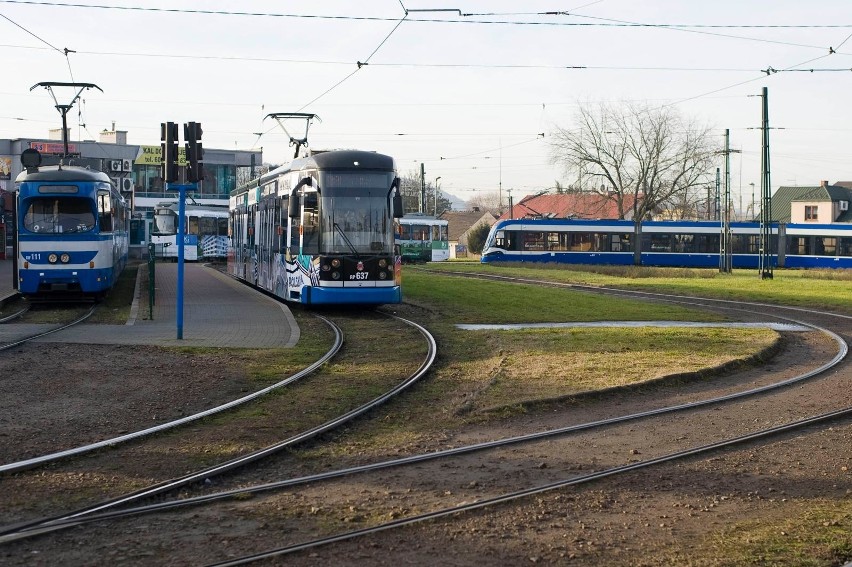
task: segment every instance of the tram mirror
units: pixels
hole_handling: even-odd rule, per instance
[[[301,203],[299,192],[302,187],[307,186],[312,186],[312,177],[306,177],[301,180],[292,191],[288,206],[288,218],[295,219],[300,217]]]
[[[289,200],[288,207],[288,218],[295,219],[300,217],[300,197],[295,189]]]
[[[403,218],[403,203],[401,194],[398,192],[394,194],[393,203],[393,212],[394,210],[393,218]]]
[[[403,218],[403,203],[400,188],[401,181],[399,177],[397,177],[392,181],[390,192],[395,190],[391,205],[393,210],[393,218]]]

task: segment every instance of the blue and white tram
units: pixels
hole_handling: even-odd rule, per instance
[[[393,158],[372,152],[349,150],[319,152],[297,159],[268,173],[231,193],[230,202],[228,273],[290,301],[306,304],[388,304],[401,302],[401,259],[394,246],[394,218],[402,217],[402,202]]]
[[[813,224],[797,223],[784,226],[784,243],[783,266],[790,268],[852,268],[852,224]]]
[[[70,296],[100,297],[114,285],[126,264],[128,256],[129,213],[124,199],[105,173],[74,166],[48,166],[39,168],[40,157],[30,153],[26,157],[36,162],[24,163],[26,168],[16,179],[17,207],[16,262],[18,291],[26,296]]]
[[[184,260],[189,261],[226,259],[228,246],[228,226],[229,208],[224,205],[211,205],[185,204]],[[156,257],[176,260],[178,255],[177,237],[179,202],[164,202],[155,206],[151,234],[151,241],[155,246]]]
[[[537,219],[512,219],[498,222],[492,227],[483,250],[482,263],[507,262],[548,262],[578,264],[638,265],[670,267],[720,267],[721,225],[714,221],[646,221],[637,226],[633,221],[615,220]],[[784,268],[852,268],[852,225],[774,224],[770,226],[768,248],[772,265]],[[759,268],[761,253],[761,228],[758,223],[734,222],[731,226],[730,250],[732,268]]]

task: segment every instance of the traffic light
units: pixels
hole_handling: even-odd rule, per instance
[[[186,174],[187,181],[194,183],[203,180],[204,176],[203,165],[203,149],[201,141],[202,133],[201,123],[189,122],[184,124],[184,135],[187,165]]]
[[[161,176],[166,183],[178,182],[178,128],[176,123],[171,122],[161,123],[161,155],[162,159],[161,166]]]

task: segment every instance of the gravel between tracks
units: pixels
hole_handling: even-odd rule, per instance
[[[816,522],[850,532],[849,517],[810,515],[816,501],[850,510],[852,424],[845,421],[711,456],[652,468],[599,484],[553,491],[517,503],[406,528],[261,564],[316,565],[515,565],[538,564],[605,565],[689,565],[802,564],[795,556],[739,559],[726,552],[736,526],[793,520],[783,537],[794,539],[796,522]],[[366,481],[359,478],[206,508],[177,511],[158,519],[143,517],[85,531],[80,529],[0,546],[0,563],[7,565],[200,565],[309,538],[320,527],[346,528],[485,497],[522,484],[537,485],[570,475],[647,458],[721,430],[729,433],[814,413],[833,400],[849,400],[849,370],[848,365],[808,386],[790,388],[779,395],[707,410],[694,419],[668,417],[655,421],[653,432],[638,424],[587,437],[588,442],[548,443],[517,447],[496,462],[477,457],[419,471],[390,471]],[[45,345],[18,353],[1,366],[4,399],[20,401],[0,404],[0,460],[4,462],[86,442],[189,413],[244,393],[249,386],[239,359],[215,353],[199,356],[142,347],[108,347],[96,345]],[[635,412],[704,395],[707,384],[616,393],[603,399],[589,399],[533,408],[524,416],[444,434],[400,451],[422,452]],[[791,375],[832,357],[834,345],[816,334],[792,333],[785,351],[763,367],[712,380],[719,390],[764,382],[771,371]],[[51,506],[44,494],[27,493],[32,473],[0,479],[0,497],[7,518],[32,517]],[[101,474],[105,491],[122,480],[104,471],[87,470],[85,458],[67,472],[38,482],[39,490],[72,491],[81,477]],[[272,462],[241,478],[243,483],[298,475],[287,462]],[[164,468],[162,453],[138,454],[130,472]],[[816,546],[811,554],[815,565],[835,565],[847,558]],[[339,465],[357,464],[356,456]],[[51,477],[50,469],[36,474]]]

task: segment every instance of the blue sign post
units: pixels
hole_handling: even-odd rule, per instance
[[[176,314],[177,339],[183,339],[184,273],[185,222],[185,202],[187,190],[197,191],[197,184],[176,184],[166,183],[166,190],[179,190],[179,202],[177,235],[178,257],[177,293]]]

